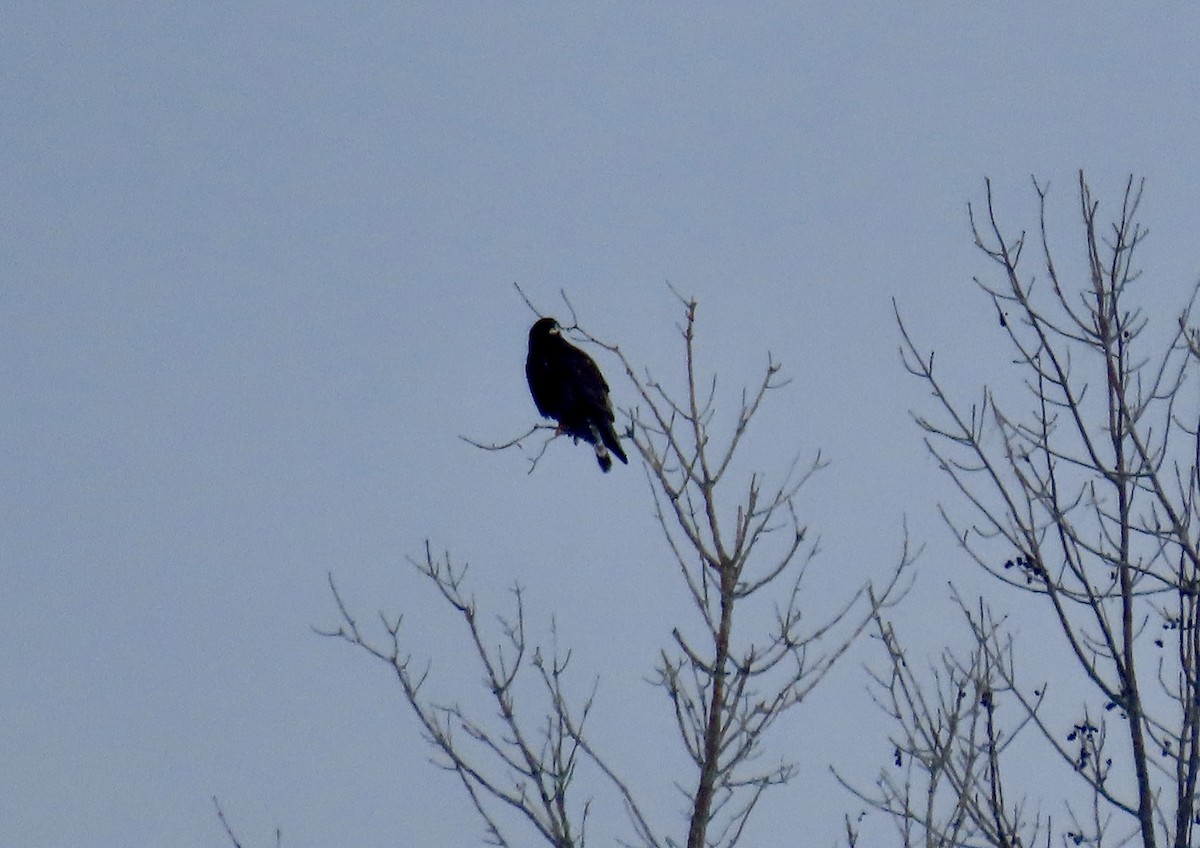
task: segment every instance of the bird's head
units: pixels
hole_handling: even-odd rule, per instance
[[[555,337],[561,336],[561,328],[556,319],[549,317],[544,317],[535,322],[530,331],[530,336],[531,340],[540,338]]]

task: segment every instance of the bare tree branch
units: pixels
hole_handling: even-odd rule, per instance
[[[975,280],[998,315],[1027,393],[1015,402],[986,385],[975,404],[957,399],[933,368],[933,353],[920,350],[897,310],[903,366],[930,389],[941,417],[914,416],[930,453],[958,491],[966,511],[940,507],[961,548],[1004,588],[1031,595],[1057,630],[1090,688],[1065,687],[1051,704],[1045,681],[1031,686],[1017,677],[1014,641],[982,601],[975,613],[960,601],[974,647],[965,655],[947,651],[928,684],[911,671],[892,626],[880,618],[875,626],[887,653],[889,674],[875,676],[881,705],[898,727],[897,757],[908,761],[908,779],[902,785],[885,773],[875,792],[855,790],[862,799],[894,816],[907,844],[1029,846],[1036,840],[1093,845],[1190,846],[1197,817],[1195,790],[1200,768],[1200,631],[1196,597],[1200,579],[1196,511],[1200,496],[1196,408],[1182,416],[1183,388],[1196,378],[1198,359],[1188,305],[1173,339],[1157,355],[1144,352],[1143,332],[1150,320],[1129,303],[1129,288],[1141,276],[1132,260],[1147,231],[1136,221],[1144,184],[1129,178],[1116,217],[1106,225],[1082,172],[1077,187],[1085,257],[1081,284],[1072,287],[1049,245],[1046,186],[1034,179],[1044,286],[1022,263],[1027,234],[1007,235],[999,222],[989,180],[984,210],[967,207],[975,245],[999,269],[998,280]],[[1057,829],[1050,814],[1024,815],[1020,778],[1008,778],[1010,742],[1026,727],[1040,733],[1041,747],[1078,777],[1077,790],[1043,802],[1063,809]],[[1005,728],[994,709],[1000,698],[1019,707],[1021,717]],[[966,704],[970,685],[988,694],[968,709],[946,697],[948,691]],[[1064,733],[1062,722],[1067,709],[1077,716]],[[1163,650],[1170,634],[1175,650]]]
[[[771,475],[759,471],[739,480],[732,475],[733,461],[764,401],[786,383],[774,358],[768,357],[761,379],[725,413],[730,435],[716,439],[713,430],[721,404],[715,375],[705,376],[697,369],[696,301],[682,298],[683,385],[673,388],[638,370],[616,345],[600,341],[580,327],[575,308],[564,291],[571,332],[619,360],[637,402],[623,413],[629,421],[626,435],[641,456],[655,515],[696,620],[674,625],[652,681],[665,692],[693,772],[678,783],[688,799],[686,839],[673,839],[655,824],[609,755],[602,754],[586,729],[598,681],[583,698],[568,696],[569,650],[540,648],[527,633],[523,590],[514,586],[512,611],[488,624],[466,588],[467,569],[425,547],[424,556],[411,562],[456,617],[483,678],[488,707],[472,701],[439,703],[424,689],[434,663],[415,664],[403,637],[401,616],[381,616],[384,638],[369,637],[329,578],[339,620],[322,634],[354,645],[390,668],[439,765],[457,775],[494,846],[525,844],[518,827],[557,848],[584,845],[592,797],[582,795],[580,772],[587,769],[596,785],[613,792],[626,811],[636,845],[648,847],[734,848],[767,790],[788,783],[796,774],[794,763],[781,754],[764,763],[767,740],[785,715],[799,705],[884,609],[901,595],[900,575],[915,554],[905,545],[895,570],[881,586],[863,585],[815,622],[803,607],[803,580],[819,544],[800,519],[797,498],[803,486],[826,464],[819,451],[807,464],[794,459]],[[501,443],[464,440],[487,451],[522,447],[544,424]],[[536,314],[540,314],[517,285],[519,294]],[[750,616],[750,605],[769,614]]]
[[[243,846],[234,832],[226,817],[218,799],[214,795],[212,799],[218,819],[226,836],[229,840],[233,848],[243,848]],[[276,848],[282,848],[282,839],[280,830],[276,828],[275,835]]]

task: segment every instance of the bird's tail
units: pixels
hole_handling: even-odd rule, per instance
[[[611,423],[608,423],[599,428],[599,435],[604,447],[618,458],[624,464],[628,464],[628,459],[620,444],[619,439]],[[602,460],[601,467],[607,471],[608,469]],[[611,458],[609,458],[607,464],[611,468]],[[599,457],[599,445],[598,447],[598,459]]]
[[[612,466],[612,457],[610,451],[618,457],[624,464],[628,464],[628,460],[611,425],[607,424],[599,426],[592,424],[590,428],[592,438],[586,440],[593,445],[599,465],[603,472],[608,472]]]
[[[594,446],[598,463],[602,471],[607,472],[612,468],[612,459],[610,453],[603,443],[597,442]]]

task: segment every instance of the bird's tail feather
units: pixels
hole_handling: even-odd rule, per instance
[[[626,465],[628,461],[611,426],[599,426],[590,424],[591,438],[587,439],[593,446],[596,453],[598,463],[604,472],[608,472],[612,466],[612,458],[610,450]]]
[[[623,464],[628,464],[628,459],[620,444],[619,439],[614,430],[611,424],[600,428],[600,435],[605,446],[620,459]]]
[[[612,459],[610,453],[602,443],[596,443],[594,446],[598,463],[602,471],[607,472],[612,468]]]

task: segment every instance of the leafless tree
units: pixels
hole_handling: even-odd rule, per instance
[[[347,641],[384,663],[393,673],[439,764],[458,776],[493,845],[528,845],[530,830],[555,848],[585,845],[592,790],[612,790],[628,812],[633,844],[648,846],[736,846],[763,792],[794,777],[794,762],[783,756],[763,763],[764,744],[781,719],[803,701],[884,605],[895,599],[899,573],[910,557],[906,548],[886,586],[853,590],[841,605],[814,622],[802,602],[801,582],[818,546],[796,511],[796,494],[824,463],[819,454],[805,465],[793,460],[776,474],[754,473],[738,479],[732,464],[761,405],[782,385],[779,365],[769,357],[760,382],[740,397],[720,436],[714,426],[718,408],[715,378],[699,373],[695,345],[697,302],[681,298],[682,382],[678,391],[648,373],[639,372],[616,345],[603,344],[575,327],[568,328],[618,361],[637,399],[627,416],[627,436],[640,456],[667,551],[695,615],[673,626],[652,680],[662,690],[693,768],[690,777],[673,776],[687,799],[686,830],[653,822],[621,771],[648,768],[639,751],[600,752],[587,732],[596,681],[586,679],[581,696],[567,671],[571,654],[556,645],[540,647],[528,632],[524,593],[514,587],[512,611],[499,617],[482,613],[466,582],[467,570],[429,548],[412,565],[434,585],[467,634],[486,686],[477,696],[442,704],[428,694],[426,684],[438,663],[415,661],[399,615],[383,616],[383,637],[370,635],[330,580],[339,620],[326,634]],[[590,769],[601,779],[584,787],[577,778],[581,769]],[[523,436],[488,449],[522,446],[536,428]],[[738,615],[753,604],[756,616]]]
[[[989,181],[983,214],[969,208],[976,247],[993,263],[996,275],[976,280],[1001,326],[1024,385],[1012,393],[985,384],[977,401],[963,401],[953,393],[898,315],[905,367],[931,390],[938,413],[916,416],[928,449],[961,496],[961,505],[940,508],[962,550],[996,581],[987,603],[957,605],[970,637],[968,650],[947,650],[930,670],[912,667],[892,625],[877,615],[876,629],[889,658],[886,672],[875,675],[875,695],[895,723],[895,762],[862,797],[894,817],[906,846],[1161,845],[1189,848],[1200,815],[1195,795],[1200,759],[1200,443],[1195,385],[1200,349],[1187,305],[1155,351],[1148,316],[1133,303],[1139,275],[1133,256],[1147,233],[1136,220],[1143,184],[1130,177],[1116,215],[1106,222],[1082,172],[1078,181],[1084,263],[1076,283],[1050,247],[1046,187],[1034,180],[1040,211],[1033,262],[1025,260],[1026,234],[1008,235],[998,222]],[[1020,637],[992,612],[998,602],[1023,598],[1021,616],[1041,615],[1070,659],[1048,682],[1019,675]],[[1062,795],[1029,800],[1029,775],[1057,773],[1074,776],[1058,782]],[[1013,744],[1027,730],[1038,743]]]

